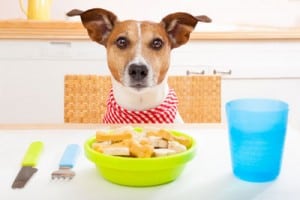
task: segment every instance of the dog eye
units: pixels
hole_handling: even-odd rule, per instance
[[[162,48],[163,44],[163,41],[161,39],[157,38],[155,39],[151,42],[151,46],[154,50],[158,50]]]
[[[121,49],[125,49],[128,45],[129,41],[128,42],[127,38],[123,37],[119,37],[116,41],[116,43],[117,47]]]

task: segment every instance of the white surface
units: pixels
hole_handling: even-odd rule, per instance
[[[68,182],[50,181],[50,173],[57,168],[60,157],[67,144],[73,143],[77,143],[82,145],[87,138],[95,134],[95,130],[0,130],[0,157],[1,161],[0,180],[0,199],[8,199],[12,200],[19,199],[67,200],[65,199],[80,200],[84,199],[93,200],[97,200],[101,199],[110,200],[118,200],[122,199],[135,200],[152,200],[156,199],[173,200],[180,200],[184,199],[195,200],[269,200],[298,200],[300,195],[300,132],[289,127],[287,135],[282,170],[280,176],[276,181],[267,183],[253,183],[245,182],[235,178],[232,174],[231,170],[227,131],[222,129],[204,129],[200,127],[182,131],[191,135],[197,140],[197,156],[186,167],[184,171],[178,179],[168,184],[154,187],[138,188],[121,186],[113,184],[103,179],[96,170],[93,164],[88,161],[82,152],[74,169],[77,174],[73,180]],[[10,188],[15,177],[20,168],[20,162],[27,147],[31,142],[39,139],[45,143],[45,148],[37,167],[39,170],[23,189],[18,189],[14,190]]]

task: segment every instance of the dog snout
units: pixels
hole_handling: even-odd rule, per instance
[[[135,81],[141,81],[145,79],[147,77],[148,73],[148,69],[146,65],[140,64],[132,64],[129,66],[129,70],[128,70],[130,78]]]

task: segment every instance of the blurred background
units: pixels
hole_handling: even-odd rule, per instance
[[[78,17],[67,18],[65,13],[75,8],[85,10],[98,7],[110,10],[116,14],[120,20],[131,19],[159,21],[169,13],[181,11],[188,12],[194,15],[206,15],[213,19],[213,23],[199,23],[196,28],[196,33],[189,43],[172,51],[170,75],[185,75],[187,71],[212,75],[216,74],[222,76],[222,120],[224,120],[224,104],[231,99],[243,97],[264,97],[275,98],[287,101],[291,107],[291,121],[299,125],[300,113],[300,95],[299,91],[300,79],[300,0],[171,0],[52,0],[51,13],[52,22],[40,23],[33,21],[26,21],[26,17],[20,8],[19,0],[0,0],[0,123],[62,123],[64,119],[64,75],[69,74],[95,74],[108,75],[109,71],[107,65],[105,48],[85,38],[72,38],[72,31],[77,29],[71,29],[69,24],[77,24],[81,27],[80,23],[65,23],[65,21],[77,21]],[[23,0],[25,7],[29,0]],[[20,38],[13,38],[16,34]]]
[[[52,19],[57,20],[66,20],[65,13],[73,8],[86,9],[97,7],[108,9],[116,13],[120,19],[127,19],[131,18],[153,20],[160,20],[162,17],[171,12],[182,11],[186,11],[196,15],[205,14],[211,17],[214,21],[214,27],[222,28],[226,25],[228,29],[237,25],[250,25],[258,27],[300,27],[300,0],[228,0],[224,1],[216,0],[177,0],[173,1],[151,0],[128,0],[124,1],[120,0],[53,0],[52,9]],[[0,0],[0,19],[15,19],[26,18],[21,11],[18,0]],[[28,0],[23,0],[25,5]],[[209,28],[213,25],[211,25],[203,28]]]

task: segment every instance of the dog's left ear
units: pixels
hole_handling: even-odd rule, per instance
[[[172,45],[171,47],[174,48],[178,47],[184,44],[189,40],[190,34],[194,29],[198,22],[203,22],[207,23],[212,22],[210,18],[204,15],[198,16],[193,16],[188,13],[178,12],[176,13],[170,14],[163,18],[161,22],[167,32]]]
[[[117,16],[113,13],[107,10],[99,8],[96,8],[85,11],[81,11],[81,10],[74,9],[67,13],[67,16],[73,16],[80,15],[82,23],[87,30],[89,35],[91,39],[92,40],[106,46],[107,39],[117,21]]]

